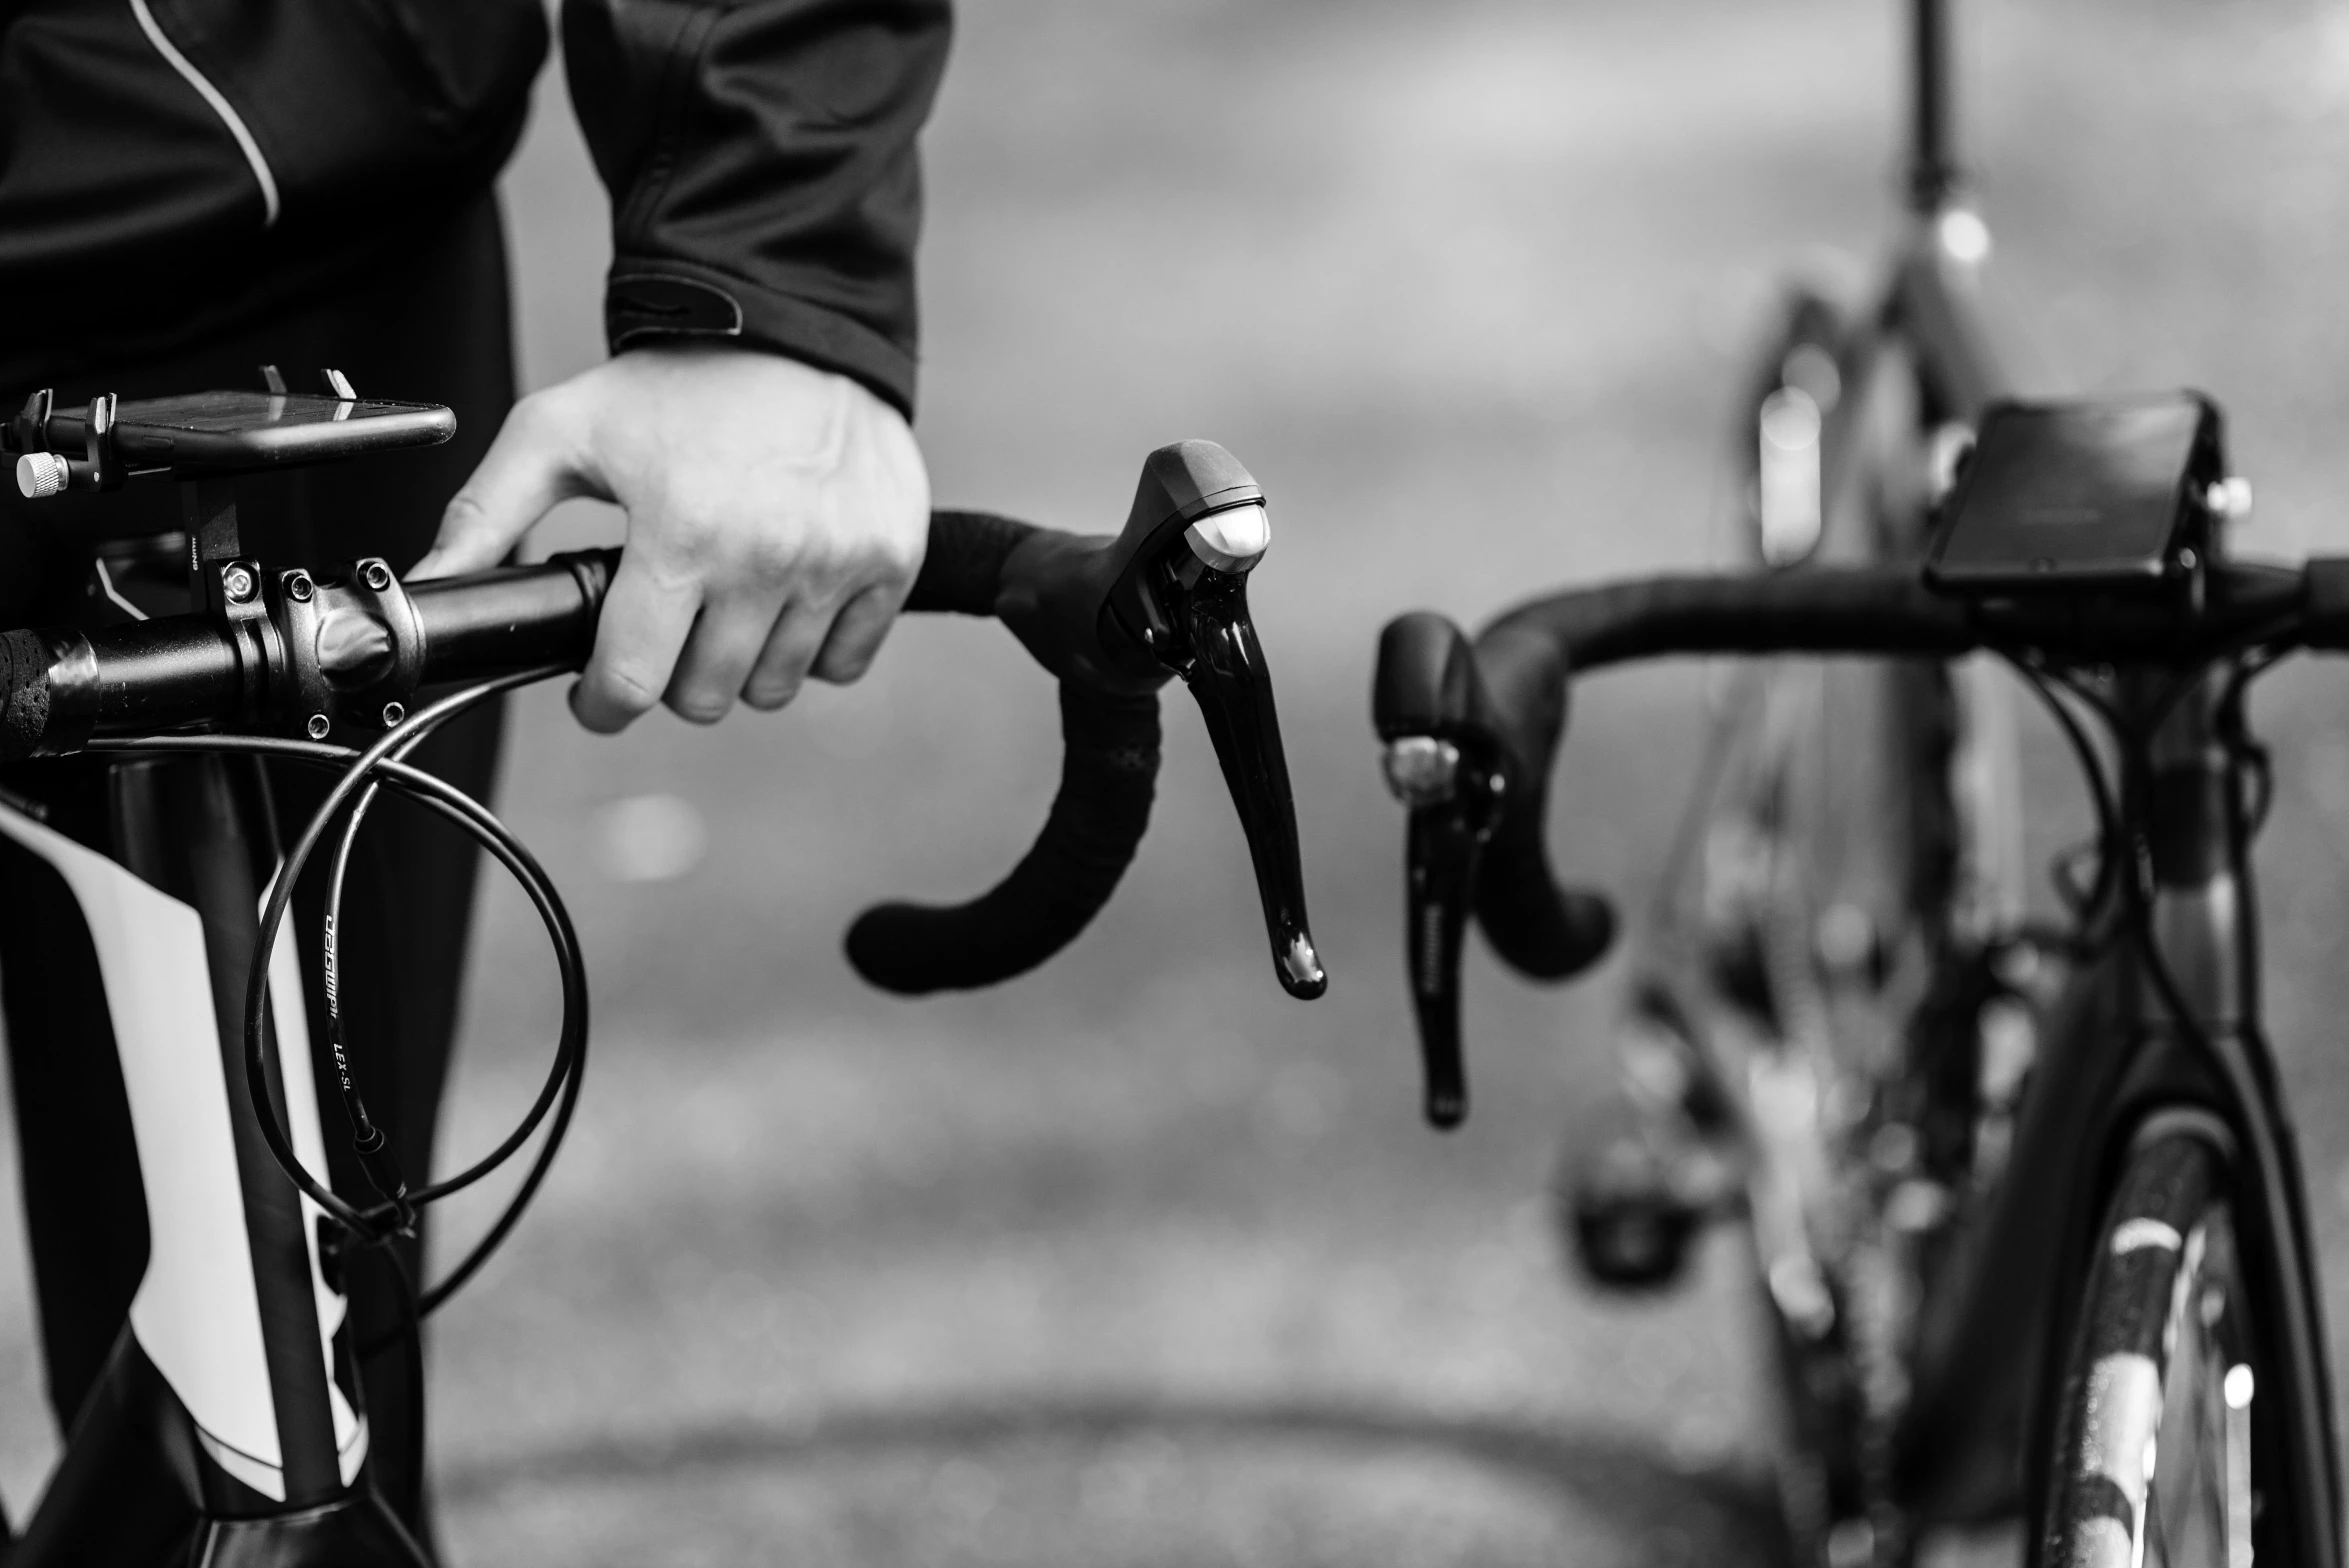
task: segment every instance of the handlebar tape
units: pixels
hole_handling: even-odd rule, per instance
[[[1059,693],[1065,751],[1059,789],[1036,843],[1003,880],[977,899],[951,907],[892,902],[869,909],[852,924],[845,938],[846,956],[862,979],[901,996],[985,987],[1037,967],[1075,939],[1111,896],[1146,830],[1161,753],[1157,697],[1112,695],[1063,681]],[[905,608],[992,617],[1007,561],[1032,527],[987,513],[933,512],[928,554]]]
[[[17,760],[31,756],[46,736],[50,712],[49,667],[51,653],[44,639],[30,630],[12,630],[0,635],[0,735],[0,760]]]
[[[1475,915],[1495,951],[1509,966],[1532,978],[1562,981],[1603,957],[1614,938],[1617,920],[1611,903],[1599,892],[1561,887],[1552,868],[1545,838],[1551,767],[1567,716],[1567,669],[1556,644],[1520,629],[1501,628],[1479,640],[1476,660],[1496,712],[1505,716],[1499,727],[1508,784],[1490,846],[1480,860]]]
[[[1036,531],[1035,526],[990,513],[951,511],[932,512],[924,563],[903,607],[907,613],[953,613],[992,619],[1005,566],[1014,549]]]
[[[2349,651],[2349,558],[2316,558],[2305,562],[2304,573],[2307,585],[2306,617],[2303,635],[2307,646],[2318,651]]]
[[[1521,974],[1550,981],[1570,977],[1603,956],[1615,933],[1615,911],[1601,894],[1561,886],[1552,870],[1546,837],[1549,784],[1566,719],[1566,688],[1572,675],[1613,663],[1669,652],[1754,652],[1779,651],[1953,654],[1978,640],[1961,607],[1930,593],[1910,567],[1796,571],[1771,577],[1705,575],[1660,578],[1574,591],[1524,605],[1504,615],[1476,639],[1477,663],[1492,699],[1510,783],[1478,879],[1476,916],[1495,952]]]

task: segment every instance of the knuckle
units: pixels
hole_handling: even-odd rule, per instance
[[[795,681],[763,681],[755,680],[745,686],[742,696],[745,704],[758,711],[767,712],[777,711],[788,705],[798,693],[799,683]]]
[[[670,701],[669,705],[676,714],[687,721],[702,726],[714,725],[724,718],[732,706],[732,699],[696,691],[689,693],[680,693]]]
[[[812,672],[816,677],[832,684],[846,685],[856,682],[868,672],[874,661],[877,649],[860,647],[836,652],[829,651],[818,660]]]
[[[650,709],[660,698],[660,687],[632,668],[613,665],[598,672],[598,678],[591,678],[590,685],[594,695],[608,706],[633,714],[640,714]]]
[[[673,570],[682,569],[691,572],[707,565],[718,552],[723,539],[723,530],[705,507],[689,504],[662,512],[658,527],[663,561]]]
[[[469,487],[454,495],[444,508],[439,529],[439,542],[444,544],[466,541],[489,530],[488,514],[480,497]]]
[[[761,529],[742,542],[736,567],[740,576],[750,583],[764,587],[780,586],[805,574],[806,554],[790,539],[775,531]]]
[[[558,399],[558,388],[549,387],[529,394],[514,404],[507,417],[507,424],[517,437],[530,440],[548,439],[562,424],[562,406]]]
[[[881,549],[883,567],[892,578],[901,581],[910,581],[917,571],[926,553],[927,540],[926,527],[919,527],[904,531],[892,533],[883,539]]]

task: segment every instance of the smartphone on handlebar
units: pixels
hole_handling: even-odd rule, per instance
[[[148,399],[95,398],[79,409],[58,407],[49,391],[36,392],[0,434],[0,440],[13,455],[18,489],[31,500],[72,488],[110,488],[132,477],[207,478],[339,460],[368,453],[441,444],[454,435],[455,415],[444,406],[351,396],[240,390],[216,390]]]

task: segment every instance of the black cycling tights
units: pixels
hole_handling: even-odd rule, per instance
[[[446,403],[459,415],[455,440],[435,450],[248,481],[239,490],[244,549],[268,565],[315,564],[374,552],[403,569],[429,546],[443,507],[486,449],[514,395],[505,260],[496,206],[487,197],[382,255],[370,274],[243,332],[161,361],[48,367],[62,403],[110,389],[129,397],[258,383],[256,366],[277,364],[294,390],[318,390],[318,367],[342,369],[362,394]],[[147,1256],[144,1203],[117,1060],[90,1043],[108,1038],[87,932],[43,908],[41,863],[11,845],[0,856],[0,986],[50,1396],[61,1426],[69,1424],[123,1325]],[[478,852],[456,832],[388,796],[372,813],[346,891],[342,1012],[375,1114],[389,1124],[402,1168],[419,1181],[430,1168],[475,886]],[[176,528],[178,501],[170,486],[137,486],[110,497],[62,496],[32,507],[0,485],[0,628],[74,620],[87,599],[93,519],[112,531]],[[373,1470],[390,1503],[428,1540],[419,1476],[408,1474],[411,1420],[404,1346],[379,1355],[366,1372]],[[0,783],[51,804],[51,825],[102,848],[113,831],[95,763],[74,759],[0,769]],[[503,716],[492,705],[445,727],[415,759],[475,796],[485,798],[495,771]],[[395,1288],[383,1263],[357,1263],[349,1283],[357,1337],[372,1340],[398,1323]],[[271,775],[281,831],[297,830],[325,787],[325,774],[279,766]],[[318,976],[319,904],[315,877],[297,909],[314,1043],[326,1040]],[[336,1190],[371,1204],[375,1197],[348,1153],[347,1122],[338,1100],[321,1106]],[[323,1059],[315,1075],[322,1090],[334,1081]],[[19,399],[30,387],[0,387],[0,399]]]

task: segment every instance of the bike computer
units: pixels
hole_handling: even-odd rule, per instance
[[[113,489],[129,478],[210,479],[343,459],[367,453],[440,444],[454,433],[455,417],[445,406],[358,398],[343,379],[329,377],[340,396],[229,389],[122,402],[108,394],[79,409],[57,407],[50,392],[36,392],[0,433],[0,447],[19,454],[17,480],[22,493],[33,500],[72,488]]]
[[[124,460],[135,468],[168,467],[178,472],[242,472],[338,459],[386,449],[440,444],[455,432],[454,414],[442,406],[365,398],[341,399],[324,395],[236,390],[221,390],[119,402],[115,417],[116,440]],[[48,420],[51,441],[77,447],[85,438],[82,410],[60,408]]]
[[[2185,581],[2206,554],[2207,491],[2224,477],[2219,411],[2198,392],[2047,403],[1995,402],[1983,414],[1974,447],[1949,498],[1925,567],[1926,581],[1944,592],[1975,597],[2065,591],[2144,592]]]

